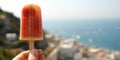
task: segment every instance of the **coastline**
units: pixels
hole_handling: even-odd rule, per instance
[[[82,20],[84,21],[80,20],[62,20],[56,21],[58,20],[52,21],[47,21],[49,22],[44,21],[43,24],[45,29],[49,31],[50,33],[59,35],[60,36],[64,39],[68,39],[72,37],[75,37],[76,35],[80,35],[80,39],[76,41],[79,43],[82,43],[89,46],[89,45],[93,45],[97,46],[101,48],[107,48],[111,50],[120,50],[119,43],[119,38],[120,40],[119,34],[120,36],[119,32],[120,34],[120,23],[119,25],[120,21],[119,20],[115,20],[115,19],[109,21],[109,20],[104,19],[100,20],[102,19],[97,20],[98,19],[94,20]],[[92,42],[89,42],[89,40],[92,40]]]
[[[104,60],[105,58],[106,60],[118,60],[120,55],[120,51],[110,50],[106,48],[100,48],[100,47],[96,47],[96,46],[88,46],[84,44],[78,44],[78,43],[75,44],[79,46],[77,49],[80,51],[75,54],[79,54],[82,55],[81,60],[82,58],[86,58],[86,59],[93,59],[93,60],[98,60],[98,59],[101,59]],[[59,41],[59,46],[58,43],[57,44],[55,42],[50,45],[53,45],[55,48],[53,49],[53,51],[51,51],[51,53],[47,57],[46,59],[48,59],[51,58],[52,59],[51,54],[54,55],[58,54],[54,52],[54,49],[56,50],[58,48],[60,47],[60,45],[64,45],[64,43],[66,43],[66,40],[63,40],[61,37],[58,36],[58,35],[54,35],[50,33],[46,35],[46,38],[50,39],[50,36],[52,38],[52,36],[57,36],[53,38],[58,38],[55,40],[53,39],[54,41]],[[71,39],[71,40],[67,40],[67,44],[69,44],[69,41],[71,43],[77,42],[74,39],[73,40]],[[53,58],[53,60],[55,60],[55,57]],[[87,57],[83,55],[87,55]],[[49,37],[49,38],[48,37]],[[59,51],[59,50],[58,50]],[[75,56],[75,55],[74,55]],[[77,56],[77,55],[76,55]],[[78,57],[77,58],[78,58]]]

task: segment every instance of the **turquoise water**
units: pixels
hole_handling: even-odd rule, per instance
[[[112,50],[120,50],[120,21],[119,19],[113,20],[103,19],[105,20],[101,19],[102,20],[98,19],[100,20],[95,19],[97,20],[93,19],[95,20],[63,20],[43,21],[43,28],[53,34],[56,34],[60,36],[64,39],[68,39],[77,36],[75,35],[79,35],[80,37],[80,39],[77,39],[77,43],[81,43],[86,45],[99,47],[104,48],[106,48]]]

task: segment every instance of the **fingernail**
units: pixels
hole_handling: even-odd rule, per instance
[[[37,54],[38,54],[36,49],[32,49],[30,53],[35,56],[37,56]]]
[[[36,49],[32,49],[29,54],[29,56],[28,60],[37,60],[38,54]]]

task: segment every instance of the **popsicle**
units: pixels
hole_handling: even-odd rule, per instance
[[[42,25],[42,21],[41,10],[39,6],[34,4],[30,4],[25,6],[24,6],[22,10],[22,17],[20,23],[20,40],[28,40],[29,42],[30,50],[34,48],[34,41],[37,40],[42,40],[43,38]]]

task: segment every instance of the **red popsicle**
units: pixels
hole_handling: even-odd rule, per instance
[[[22,16],[20,26],[20,40],[42,40],[43,38],[42,25],[42,21],[41,10],[39,6],[34,4],[30,4],[25,6],[24,7],[22,10]]]

